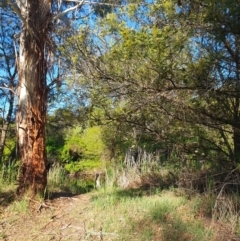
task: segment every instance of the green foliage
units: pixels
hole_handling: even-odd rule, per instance
[[[71,110],[73,109],[62,108],[58,108],[53,114],[48,116],[47,121],[48,119],[47,130],[46,147],[49,159],[61,159],[62,148],[64,147],[65,141],[65,135],[66,137],[67,130],[73,128],[73,126],[78,124],[80,119],[79,117],[79,113],[76,111]]]
[[[53,115],[48,116],[47,137],[47,144],[48,158],[50,163],[57,160],[61,162],[66,164],[66,170],[72,173],[73,172],[88,170],[102,166],[102,161],[104,160],[105,152],[105,145],[102,139],[102,129],[100,126],[84,127],[86,123],[82,122],[83,118],[78,117],[82,111],[81,109],[75,112],[71,110],[61,108],[57,109]]]
[[[95,126],[85,130],[82,137],[83,141],[82,142],[84,150],[84,157],[95,158],[100,158],[103,153],[105,147],[103,142],[102,139],[102,131],[101,127],[97,126]]]
[[[71,193],[76,194],[81,194],[89,192],[94,189],[95,186],[94,181],[95,180],[85,180],[83,179],[79,180],[69,179],[68,182],[68,189]]]
[[[225,168],[220,159],[229,160],[232,164],[228,168],[236,167],[240,153],[238,146],[239,138],[239,87],[237,75],[238,58],[237,51],[239,43],[233,40],[240,34],[237,28],[239,4],[235,1],[224,1],[219,4],[215,1],[191,2],[171,0],[150,2],[131,3],[117,11],[109,13],[97,22],[98,34],[89,27],[80,31],[78,36],[72,36],[64,45],[64,52],[74,67],[73,73],[81,71],[81,77],[78,84],[85,89],[93,107],[92,118],[93,122],[104,125],[103,140],[108,151],[106,152],[110,159],[123,160],[126,151],[131,145],[136,145],[152,151],[159,150],[165,152],[163,159],[180,168],[184,166],[195,170]]]
[[[49,158],[50,156],[52,157],[56,157],[54,158],[58,157],[64,144],[64,140],[62,135],[60,135],[57,133],[54,135],[49,135],[47,138],[46,144],[46,148]]]
[[[102,161],[92,159],[88,160],[83,159],[83,160],[76,162],[71,162],[65,165],[65,169],[69,172],[71,173],[80,172],[89,171],[103,167],[103,162],[100,162]]]
[[[1,165],[0,174],[1,175],[0,177],[1,183],[8,184],[12,184],[16,182],[18,176],[18,172],[20,164],[20,161],[12,160],[14,161],[6,161]]]
[[[6,141],[5,145],[6,147],[4,148],[3,159],[7,160],[8,159],[9,159],[11,155],[12,155],[15,150],[14,151],[16,144],[16,139],[14,138],[7,138]]]
[[[102,131],[100,127],[96,126],[92,127],[91,127],[84,130],[80,127],[76,127],[69,130],[66,137],[64,146],[62,150],[62,159],[68,162],[72,160],[72,159],[76,157],[76,160],[96,160],[100,161],[103,154],[105,148],[101,135]]]
[[[82,148],[81,145],[81,131],[82,131],[81,127],[76,127],[67,131],[69,132],[66,134],[64,146],[63,147],[61,153],[62,160],[67,161],[71,161],[72,158],[70,154],[71,151],[75,153],[80,155],[81,153]]]

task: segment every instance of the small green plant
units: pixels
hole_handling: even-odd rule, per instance
[[[10,210],[14,212],[21,213],[21,214],[26,213],[29,211],[29,205],[27,200],[25,199],[23,199],[19,201],[14,201],[10,207]]]
[[[160,222],[164,222],[164,221],[171,210],[172,208],[171,204],[168,202],[162,202],[164,203],[160,202],[162,203],[155,206],[157,207],[154,207],[151,211],[151,216],[154,221]]]
[[[143,229],[141,237],[141,241],[148,241],[153,239],[154,235],[153,229],[152,231],[151,229],[147,227]]]

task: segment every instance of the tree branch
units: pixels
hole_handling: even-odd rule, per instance
[[[16,95],[16,93],[10,88],[6,86],[7,87],[0,86],[0,89],[5,89],[10,91],[14,94]]]
[[[59,13],[53,17],[53,21],[54,20],[58,19],[62,17],[69,12],[81,7],[83,5],[85,1],[86,0],[81,0],[80,2],[79,1],[75,1],[73,0],[73,2],[78,2],[79,2],[79,3],[75,6],[67,9],[64,11]]]
[[[94,4],[108,6],[122,6],[119,4],[107,3],[103,3],[91,1],[84,1],[84,3],[90,4],[93,5]],[[81,0],[64,0],[64,2],[83,2]]]
[[[25,23],[26,23],[25,19],[22,17],[21,12],[17,5],[10,0],[6,0],[6,1],[12,9],[14,13],[15,12],[24,24]]]

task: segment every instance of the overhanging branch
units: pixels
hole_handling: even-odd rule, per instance
[[[9,87],[7,86],[3,87],[5,86],[0,86],[0,89],[5,89],[10,91],[15,95],[16,95],[15,91],[14,91]]]
[[[85,2],[85,0],[80,0],[82,1],[71,1],[73,2],[77,2],[79,3],[75,6],[69,8],[64,11],[59,13],[53,17],[53,21],[54,20],[58,19],[62,17],[69,12],[81,7]]]

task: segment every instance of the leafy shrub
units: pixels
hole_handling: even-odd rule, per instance
[[[58,134],[53,136],[48,136],[46,142],[46,149],[49,157],[53,156],[56,157],[60,156],[61,150],[64,144],[64,140],[62,135]]]
[[[78,162],[71,162],[65,165],[65,168],[68,172],[73,173],[83,171],[93,170],[92,169],[101,167],[103,164],[104,163],[98,160],[92,159],[94,160],[89,159],[87,160],[82,160]]]
[[[100,160],[105,148],[104,144],[101,137],[101,128],[97,126],[92,127],[88,128],[84,130],[83,131],[81,127],[76,127],[70,130],[66,138],[64,148],[63,146],[62,155],[62,159],[66,161],[67,162],[71,161],[86,160]]]

